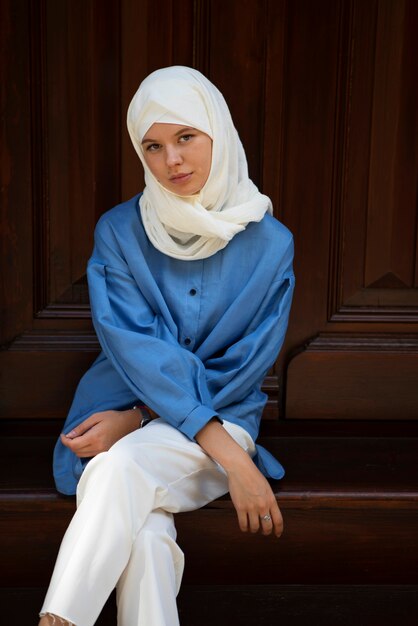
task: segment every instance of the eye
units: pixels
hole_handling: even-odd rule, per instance
[[[156,143],[151,143],[146,147],[146,151],[149,152],[153,152],[157,151],[160,147],[160,144]]]
[[[191,140],[194,136],[193,134],[188,133],[183,135],[182,134],[179,138],[179,141],[183,142],[187,142]]]

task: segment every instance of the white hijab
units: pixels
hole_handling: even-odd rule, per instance
[[[129,106],[127,120],[129,134],[145,170],[145,188],[140,200],[140,209],[145,230],[151,242],[157,249],[171,257],[183,260],[191,260],[207,258],[226,246],[228,242],[250,222],[261,220],[267,211],[272,212],[271,200],[260,192],[248,176],[248,168],[244,150],[234,125],[227,105],[220,91],[201,73],[191,68],[180,66],[172,66],[152,72],[141,84]],[[211,170],[207,181],[198,194],[186,197],[177,195],[164,188],[153,175],[145,163],[141,142],[148,129],[156,122],[181,124],[201,130],[213,139]]]

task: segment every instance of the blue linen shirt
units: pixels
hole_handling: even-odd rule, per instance
[[[166,421],[192,440],[205,424],[214,417],[231,421],[245,428],[253,439],[257,438],[261,416],[267,397],[260,389],[265,375],[276,359],[283,342],[287,326],[294,284],[292,235],[279,221],[267,214],[260,222],[252,222],[223,249],[207,259],[187,261],[174,259],[160,252],[150,242],[141,223],[138,195],[103,214],[95,228],[95,244],[87,271],[93,323],[103,351],[80,381],[63,430],[68,432],[94,412],[112,409],[123,409],[139,402],[147,405]],[[66,495],[75,493],[78,480],[88,459],[79,459],[58,440],[54,453],[54,476],[58,490]],[[280,478],[284,475],[284,468],[267,450],[257,445],[256,464],[267,477]]]

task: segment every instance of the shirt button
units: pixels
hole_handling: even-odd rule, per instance
[[[195,296],[197,294],[197,290],[193,288],[191,289],[190,289],[189,293],[191,296]]]
[[[192,340],[188,337],[187,336],[184,340],[184,344],[186,345],[190,345]]]

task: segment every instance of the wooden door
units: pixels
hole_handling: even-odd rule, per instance
[[[124,121],[128,104],[141,79],[154,68],[175,64],[189,64],[206,73],[225,95],[245,147],[252,179],[272,198],[276,215],[295,233],[297,286],[286,345],[278,362],[264,383],[270,397],[265,419],[298,423],[302,420],[410,420],[418,417],[417,264],[418,76],[418,6],[414,0],[262,0],[159,0],[126,0],[102,3],[97,0],[6,0],[1,4],[3,112],[2,139],[1,355],[1,416],[15,420],[47,418],[61,420],[67,412],[77,380],[97,354],[98,346],[90,321],[85,266],[91,250],[93,227],[101,213],[142,189],[139,163],[129,141]]]

